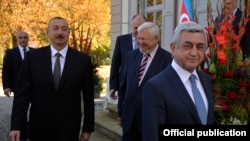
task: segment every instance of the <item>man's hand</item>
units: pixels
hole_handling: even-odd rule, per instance
[[[20,131],[18,130],[12,130],[9,135],[11,141],[20,141]]]
[[[11,89],[10,88],[6,88],[5,90],[4,88],[4,94],[8,97],[12,96],[11,95]]]
[[[116,96],[116,91],[113,89],[111,89],[109,93],[110,98],[113,100],[117,100],[118,98],[117,94]]]
[[[122,119],[123,118],[119,117],[116,119],[118,120],[118,124],[122,127]]]
[[[91,133],[86,132],[82,132],[81,136],[80,137],[80,141],[89,141],[91,134]]]

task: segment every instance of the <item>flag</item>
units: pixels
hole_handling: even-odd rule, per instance
[[[194,17],[192,5],[192,0],[182,0],[181,14],[180,17],[180,23],[187,21],[194,21]]]

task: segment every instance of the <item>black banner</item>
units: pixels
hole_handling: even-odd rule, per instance
[[[206,125],[202,126],[192,125],[187,125],[183,126],[177,125],[163,125],[165,126],[160,126],[159,131],[159,136],[160,141],[164,141],[171,138],[171,139],[175,139],[182,138],[196,140],[203,140],[211,138],[219,138],[223,139],[225,138],[243,139],[247,139],[247,137],[250,137],[250,134],[249,125]]]

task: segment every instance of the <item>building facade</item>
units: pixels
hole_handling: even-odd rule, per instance
[[[182,4],[182,0],[111,0],[111,7],[112,5],[111,12],[111,50],[110,54],[112,58],[112,56],[115,44],[116,38],[118,35],[125,34],[130,32],[130,23],[132,16],[139,13],[146,16],[148,20],[157,24],[161,30],[161,39],[160,43],[163,48],[170,52],[170,45],[174,29],[179,22]],[[208,0],[192,0],[193,5],[193,9],[195,17],[195,21],[203,26],[207,26],[207,4]],[[221,13],[222,6],[221,3],[224,0],[211,0],[212,13],[214,20],[219,11]],[[242,7],[244,0],[238,0],[238,7],[243,10],[243,7]]]

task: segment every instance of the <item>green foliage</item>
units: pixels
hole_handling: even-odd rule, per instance
[[[211,76],[213,84],[213,93],[215,100],[215,120],[217,124],[245,124],[249,121],[250,117],[250,86],[249,73],[250,61],[247,59],[243,61],[242,55],[242,51],[239,45],[244,32],[240,32],[239,35],[235,34],[235,33],[232,27],[233,16],[226,14],[225,15],[223,22],[219,23],[220,27],[219,29],[215,28],[215,22],[208,22],[208,27],[205,27],[212,38],[209,44],[209,52],[206,56],[209,61],[208,66],[209,70],[208,72]],[[212,16],[212,12],[210,8],[208,8],[208,15],[207,17],[208,21],[213,21]],[[239,24],[240,31],[244,30],[243,25]],[[208,3],[208,7],[211,7],[211,1],[209,0]]]
[[[221,89],[229,91],[236,89],[239,87],[237,82],[235,80],[229,79],[221,79],[217,80],[217,82],[215,83],[215,87],[221,88]]]
[[[97,68],[98,67],[101,65],[104,65],[104,61],[110,60],[109,56],[110,48],[108,46],[104,45],[100,46],[97,46],[99,47],[92,49],[94,50],[91,50],[89,55],[91,56],[93,64],[94,64],[94,72],[93,76],[95,89],[96,93],[96,95],[101,94],[99,93],[103,90],[103,86],[102,84],[104,83],[105,79],[100,76],[98,71]],[[96,97],[98,97],[97,95]]]
[[[106,45],[101,45],[96,48],[93,48],[90,53],[90,55],[92,58],[93,63],[96,64],[97,64],[97,66],[103,65],[107,65],[103,63],[108,63],[103,61],[106,60],[110,60],[110,59],[109,55],[110,57],[109,51],[110,53],[110,47]]]
[[[93,73],[93,77],[94,87],[95,97],[99,97],[101,92],[103,89],[102,83],[103,84],[104,83],[104,79],[100,76],[97,69],[97,65],[94,65]]]
[[[100,64],[101,62],[101,65],[110,65],[111,64],[111,60],[110,57],[108,57],[106,58],[102,60],[101,60]]]

